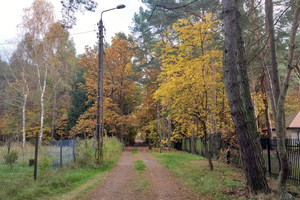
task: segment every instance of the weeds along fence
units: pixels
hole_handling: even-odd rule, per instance
[[[46,171],[51,169],[55,169],[59,167],[74,167],[75,165],[81,167],[95,167],[97,159],[97,141],[93,138],[89,139],[75,139],[55,141],[49,142],[39,147],[38,158],[38,166],[39,170]],[[18,158],[15,162],[16,165],[24,167],[34,163],[35,147],[34,143],[30,142],[25,143],[25,147],[22,147],[22,143],[12,142],[10,146],[6,143],[0,145],[0,174],[4,171],[1,171],[3,167],[6,168],[7,163],[5,160],[4,156],[8,154],[8,150],[10,147],[10,152],[16,151]],[[112,137],[104,137],[103,156],[103,160],[105,160],[107,165],[113,162],[115,158],[114,155],[118,154],[118,152],[122,151],[123,146],[120,143],[119,139]]]
[[[244,166],[243,165],[240,153],[238,149],[232,148],[229,150],[228,146],[224,140],[222,140],[220,136],[212,136],[208,141],[208,149],[213,159],[222,161],[240,168]],[[276,139],[261,139],[261,144],[263,151],[263,155],[267,172],[271,177],[275,177],[279,176],[280,162],[278,158],[277,147],[277,143]],[[290,171],[289,182],[297,186],[300,185],[300,140],[296,139],[286,139],[285,142],[288,155],[290,163]],[[179,150],[186,151],[190,153],[194,153],[203,157],[207,157],[202,138],[195,138],[193,143],[192,138],[184,138],[181,142],[173,144],[175,149]]]
[[[222,140],[220,135],[215,135],[209,139],[207,143],[208,147],[208,150],[211,154],[212,158],[216,160],[220,160],[229,164],[231,164],[237,167],[242,167],[242,161],[240,153],[238,149],[231,148],[229,152],[227,143],[223,140]],[[193,143],[192,138],[185,138],[183,139],[182,139],[181,143],[174,144],[174,148],[178,150],[186,151],[190,153],[194,153],[203,157],[207,157],[207,155],[202,138],[195,138],[195,140]]]
[[[67,140],[51,141],[49,145],[49,148],[48,155],[51,159],[51,163],[52,167],[56,168],[58,167],[62,167],[73,161],[74,162],[76,162],[75,149],[75,144],[73,139],[69,139]]]
[[[76,142],[72,139],[67,139],[69,140],[50,141],[49,144],[42,145],[39,149],[38,163],[45,162],[42,164],[47,164],[53,168],[62,167],[76,160],[75,147]],[[24,163],[33,164],[35,149],[35,145],[28,142],[23,148],[22,143],[12,143],[9,148],[8,144],[2,145],[0,148],[0,163],[5,163],[4,157],[8,152],[8,148],[12,152],[13,151],[17,153],[18,157],[17,163]]]

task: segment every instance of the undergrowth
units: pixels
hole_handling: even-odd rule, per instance
[[[12,169],[6,164],[0,162],[0,199],[6,199],[19,200],[17,199],[27,200],[42,199],[61,195],[71,191],[77,187],[83,184],[98,174],[107,172],[114,167],[117,162],[122,151],[122,146],[118,140],[114,138],[105,138],[104,143],[103,152],[104,156],[103,161],[100,165],[95,164],[95,152],[92,148],[94,141],[93,140],[79,141],[76,146],[76,163],[70,163],[67,167],[54,169],[48,166],[49,163],[46,158],[40,158],[37,182],[33,180],[33,166],[28,166],[28,160],[25,162],[20,161],[15,163],[14,167]]]

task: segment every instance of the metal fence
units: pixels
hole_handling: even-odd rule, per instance
[[[221,160],[229,164],[231,164],[237,167],[243,167],[241,156],[239,150],[234,148],[228,148],[228,144],[218,136],[216,137],[211,137],[208,141],[208,149],[211,154],[212,158],[216,160]],[[278,157],[277,150],[277,143],[276,139],[261,139],[261,144],[263,151],[263,155],[265,162],[266,169],[270,176],[275,177],[279,176],[280,163]],[[290,171],[289,182],[295,185],[300,185],[300,140],[290,139],[286,139],[286,146],[289,159],[290,163]],[[200,138],[195,138],[194,143],[191,138],[182,139],[181,143],[174,144],[174,147],[178,150],[186,151],[190,153],[194,152],[196,154],[201,156],[206,157],[203,140]]]
[[[229,163],[237,167],[242,167],[242,161],[240,153],[238,149],[234,148],[231,147],[229,152],[229,146],[221,137],[221,135],[214,135],[208,139],[208,150],[211,154],[212,158],[216,160],[221,160],[229,164]],[[203,138],[195,138],[194,146],[193,143],[192,138],[184,138],[178,145],[178,143],[173,146],[178,150],[186,151],[190,153],[194,153],[201,156],[206,157],[206,152],[204,147],[204,143],[202,139]]]
[[[290,165],[290,169],[289,182],[293,183],[295,185],[300,185],[300,140],[296,139],[286,139],[285,142],[289,160]],[[263,150],[263,154],[267,171],[270,175],[271,176],[277,177],[279,175],[280,167],[280,160],[278,159],[277,146],[277,140],[275,139],[261,139],[261,142]]]
[[[51,166],[55,168],[58,167],[62,167],[69,163],[73,161],[75,162],[75,147],[74,140],[72,139],[67,139],[69,140],[64,140],[52,141],[50,142],[48,151],[47,152],[48,155],[51,159]]]

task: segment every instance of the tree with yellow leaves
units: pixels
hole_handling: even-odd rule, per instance
[[[202,17],[201,21],[194,17],[186,19],[182,19],[173,25],[173,30],[169,31],[165,33],[165,40],[159,43],[158,45],[162,54],[161,58],[162,64],[160,78],[162,82],[154,97],[161,100],[162,104],[167,105],[170,100],[171,104],[171,113],[172,117],[179,126],[179,131],[183,132],[187,132],[187,136],[193,136],[197,129],[196,124],[199,124],[199,136],[203,138],[209,162],[210,169],[213,170],[210,154],[207,145],[208,135],[214,133],[220,132],[223,121],[221,117],[224,110],[224,87],[222,75],[222,52],[213,43],[215,31],[219,29],[219,25],[218,21],[213,19],[213,15],[210,13]]]

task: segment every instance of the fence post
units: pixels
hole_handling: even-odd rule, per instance
[[[267,139],[267,143],[268,157],[268,168],[270,178],[271,176],[271,153],[270,155],[271,146],[270,148],[271,143],[271,139],[269,138]]]
[[[76,159],[75,150],[75,144],[74,139],[70,140],[72,141],[72,145],[73,155],[74,163],[76,163]]]
[[[191,153],[194,154],[195,154],[195,137],[194,130],[191,138]]]

